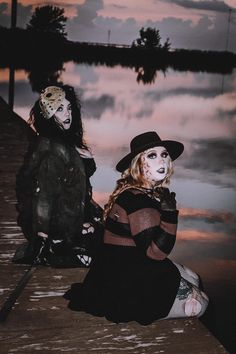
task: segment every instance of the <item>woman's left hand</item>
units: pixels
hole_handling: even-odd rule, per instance
[[[175,196],[177,195],[173,192],[170,192],[168,188],[163,188],[165,187],[157,189],[160,196],[161,209],[163,210],[170,211],[176,211],[176,201]]]

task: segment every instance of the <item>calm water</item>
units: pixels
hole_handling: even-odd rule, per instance
[[[152,84],[145,85],[141,82],[137,83],[137,74],[134,70],[115,67],[77,65],[73,63],[66,63],[60,77],[63,82],[74,86],[82,102],[84,128],[86,140],[92,148],[98,169],[92,179],[95,200],[104,205],[119,175],[114,168],[118,160],[128,152],[128,144],[132,137],[145,131],[156,130],[162,139],[177,139],[185,144],[185,153],[174,163],[175,171],[170,188],[176,192],[180,214],[177,244],[172,255],[173,259],[190,267],[201,275],[206,291],[211,298],[214,306],[215,327],[210,327],[230,352],[236,352],[235,334],[236,330],[235,309],[236,285],[236,143],[236,70],[233,74],[224,76],[216,74],[168,71],[165,75],[161,72],[157,73],[155,80]],[[29,111],[38,94],[32,92],[27,73],[18,70],[15,74],[15,111],[27,120]],[[0,94],[8,101],[8,70],[0,70]]]

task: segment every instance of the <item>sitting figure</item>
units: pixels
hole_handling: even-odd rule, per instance
[[[122,175],[105,208],[104,215],[105,229],[103,245],[95,261],[82,284],[73,284],[64,296],[69,301],[69,306],[72,310],[83,311],[100,316],[104,316],[115,323],[131,321],[136,321],[142,324],[148,324],[157,319],[196,316],[201,316],[206,310],[208,303],[208,297],[200,288],[198,275],[189,269],[181,265],[173,263],[168,257],[175,245],[178,219],[178,211],[176,207],[175,193],[169,191],[168,186],[173,171],[172,162],[182,154],[184,147],[182,143],[170,140],[161,140],[156,132],[147,132],[133,138],[130,145],[131,151],[117,164],[116,168]]]
[[[93,225],[93,217],[102,217],[102,209],[92,199],[92,190],[89,178],[96,170],[95,162],[83,138],[83,130],[81,118],[80,104],[76,97],[74,89],[68,85],[59,86],[49,86],[45,88],[31,110],[29,123],[33,128],[35,135],[30,144],[22,166],[16,178],[16,187],[18,218],[18,222],[28,242],[20,247],[16,252],[13,261],[19,263],[36,263],[61,267],[72,266],[89,266],[94,252],[99,241]]]

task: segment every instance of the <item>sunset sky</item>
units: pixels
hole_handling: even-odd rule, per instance
[[[69,39],[77,41],[103,42],[107,43],[109,37],[110,43],[131,44],[133,40],[137,38],[141,27],[154,27],[160,30],[160,34],[163,41],[169,37],[173,48],[181,48],[211,50],[225,50],[226,48],[230,51],[236,52],[236,42],[234,39],[236,36],[236,0],[130,0],[62,0],[48,1],[18,0],[18,9],[17,26],[24,28],[29,21],[36,6],[51,5],[56,5],[65,9],[65,14],[68,18],[66,29]],[[10,23],[10,10],[11,0],[0,1],[0,25],[9,27]],[[231,14],[229,22],[229,9],[232,9]]]

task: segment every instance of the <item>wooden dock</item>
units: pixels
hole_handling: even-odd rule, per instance
[[[86,275],[87,269],[56,269],[40,266],[34,272],[26,287],[18,299],[13,309],[4,323],[0,324],[0,354],[17,353],[40,353],[44,354],[51,353],[100,353],[104,354],[115,353],[171,353],[175,354],[228,353],[220,343],[198,319],[181,319],[157,321],[149,326],[142,326],[135,322],[118,325],[110,322],[103,318],[99,318],[83,313],[73,312],[67,308],[67,302],[62,296],[72,283],[82,281]],[[23,122],[9,110],[8,106],[0,98],[0,146],[1,156],[0,179],[0,283],[0,305],[1,307],[27,268],[25,265],[13,264],[11,260],[17,246],[23,242],[24,238],[16,222],[15,197],[15,175],[22,161],[27,142],[25,135]]]

